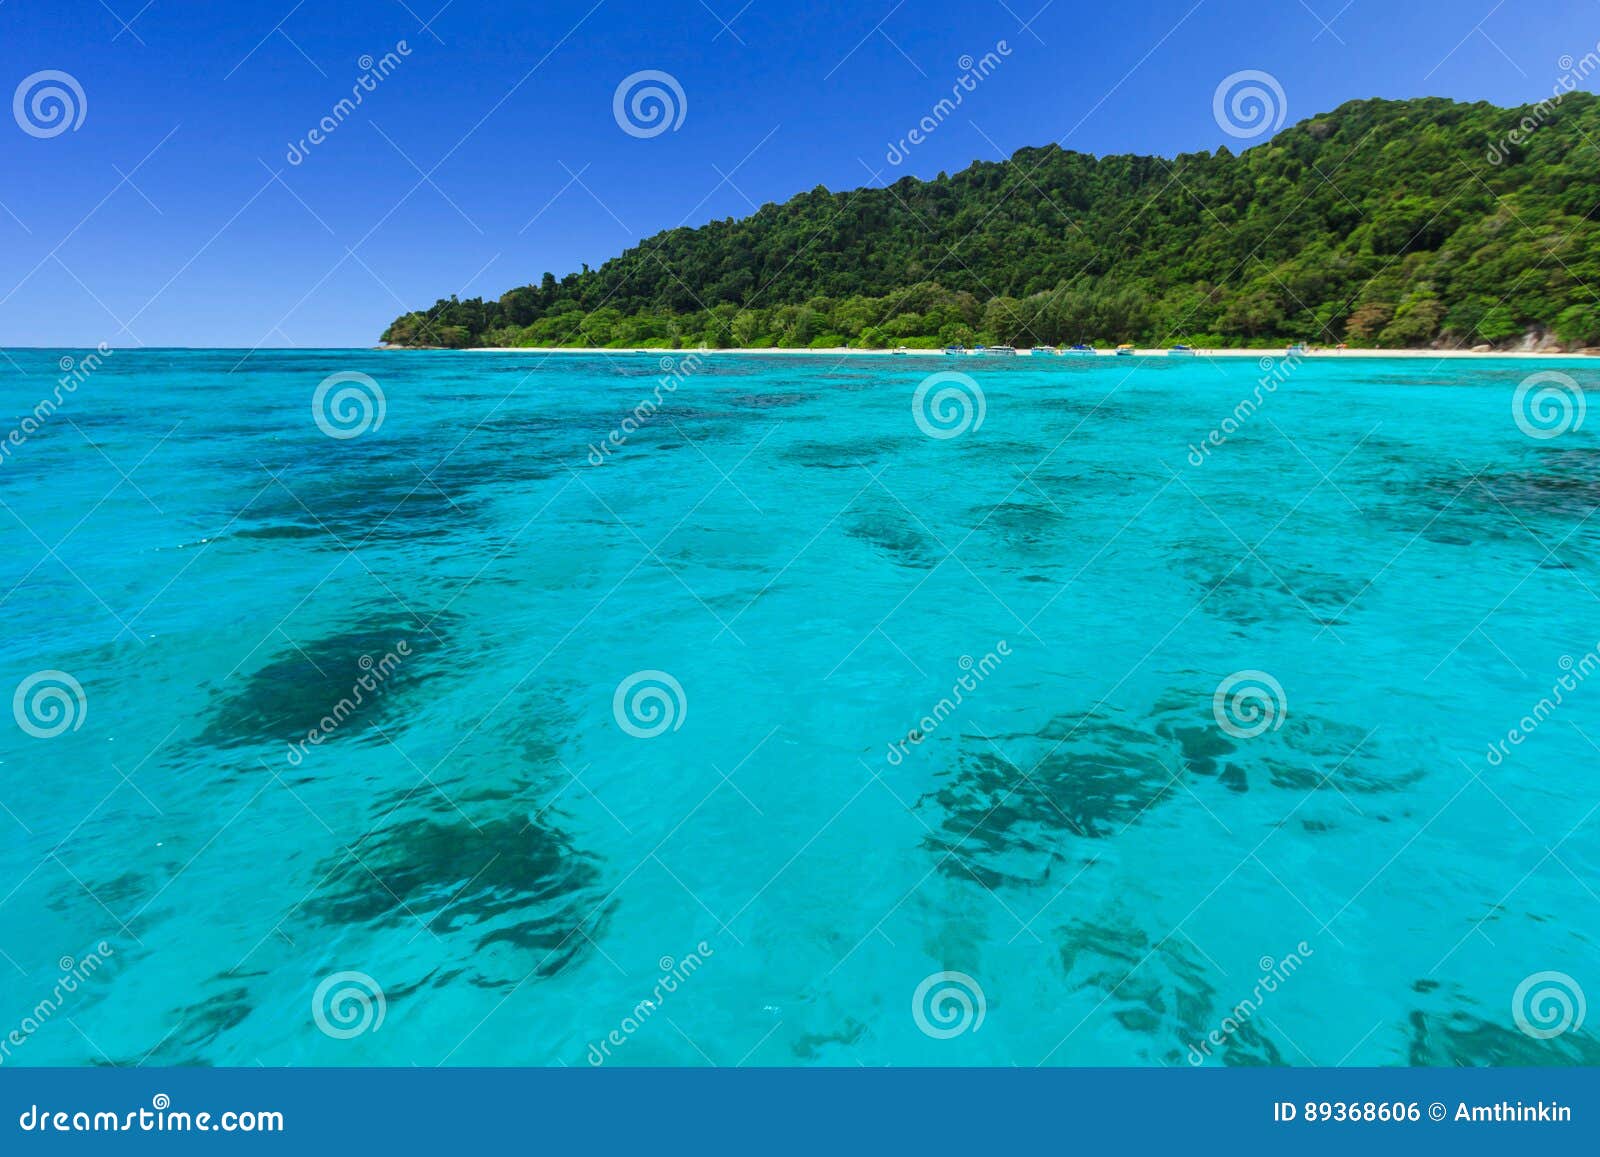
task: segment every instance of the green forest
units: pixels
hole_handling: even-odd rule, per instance
[[[1072,343],[1267,347],[1296,341],[1378,348],[1512,346],[1534,336],[1570,349],[1600,345],[1600,238],[1600,96],[1577,92],[1518,110],[1437,98],[1357,101],[1290,127],[1254,149],[1161,157],[1089,155],[1052,146],[1020,150],[1007,162],[978,162],[959,173],[837,193],[820,187],[747,216],[659,233],[598,267],[514,288],[496,300],[450,298],[394,320],[382,340],[403,347],[495,346],[800,348]]]

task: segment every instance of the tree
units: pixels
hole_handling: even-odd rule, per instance
[[[1359,306],[1346,322],[1346,333],[1350,338],[1363,343],[1371,341],[1388,325],[1395,313],[1395,308],[1390,303],[1379,301],[1371,301]]]
[[[1486,168],[1483,149],[1528,112],[1438,99],[1353,101],[1236,155],[1226,149],[1171,158],[1088,155],[1052,147],[1020,150],[1012,160],[845,194],[818,188],[744,217],[658,233],[598,266],[513,289],[497,300],[447,298],[396,319],[384,334],[395,345],[436,345],[466,329],[467,340],[586,341],[604,329],[611,344],[660,340],[807,344],[826,339],[914,344],[938,341],[960,324],[991,342],[1161,340],[1184,334],[1211,344],[1338,338],[1386,346],[1510,340],[1536,326],[1573,345],[1599,341],[1588,285],[1600,284],[1600,226],[1590,142],[1600,138],[1600,97],[1574,91],[1518,154]],[[609,310],[609,314],[583,329],[583,316]]]

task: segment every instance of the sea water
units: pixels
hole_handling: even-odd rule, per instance
[[[10,350],[0,368],[4,648],[0,677],[0,1062],[8,1064],[783,1065],[1597,1064],[1600,1051],[1575,1021],[1583,986],[1598,995],[1600,677],[1600,414],[1580,423],[1600,370],[1581,360],[1071,359],[310,351]]]

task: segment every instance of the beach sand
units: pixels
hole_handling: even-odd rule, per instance
[[[527,347],[474,347],[470,352],[496,352],[530,354],[582,354],[682,356],[692,353],[702,356],[733,355],[852,357],[902,356],[944,358],[951,356],[976,356],[969,350],[966,355],[946,355],[942,349],[912,349],[896,356],[893,351],[836,347],[817,349],[763,348],[708,349]],[[1527,360],[1582,359],[1600,357],[1600,349],[1566,353],[1560,352],[1442,350],[1388,350],[1314,348],[1305,356],[1317,358],[1378,359],[1513,359]],[[1193,356],[1204,358],[1251,358],[1289,356],[1285,346],[1253,349],[1196,349]],[[1171,352],[1165,348],[1135,349],[1135,357],[1166,357]],[[1017,357],[1054,357],[1050,353],[1034,354],[1031,350],[1016,350]],[[1095,355],[1108,358],[1116,356],[1111,348],[1096,348]]]

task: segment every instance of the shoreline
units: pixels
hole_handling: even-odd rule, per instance
[[[401,347],[404,352],[466,352],[627,356],[743,355],[817,357],[910,357],[1003,359],[1006,355],[975,354],[970,350],[962,354],[948,355],[941,349],[911,349],[898,354],[891,350],[834,347],[818,349],[764,347],[708,349],[577,347],[471,347],[461,350],[420,350]],[[1193,358],[1272,358],[1296,356],[1314,359],[1486,359],[1543,360],[1600,358],[1600,350],[1571,352],[1439,350],[1313,349],[1307,353],[1292,356],[1285,346],[1253,349],[1195,349]],[[1136,349],[1131,356],[1138,358],[1172,357],[1167,348]],[[1014,356],[1054,358],[1058,355],[1018,349]],[[1097,348],[1093,355],[1098,358],[1115,358],[1113,349]],[[1063,360],[1079,360],[1086,356],[1078,353]]]

